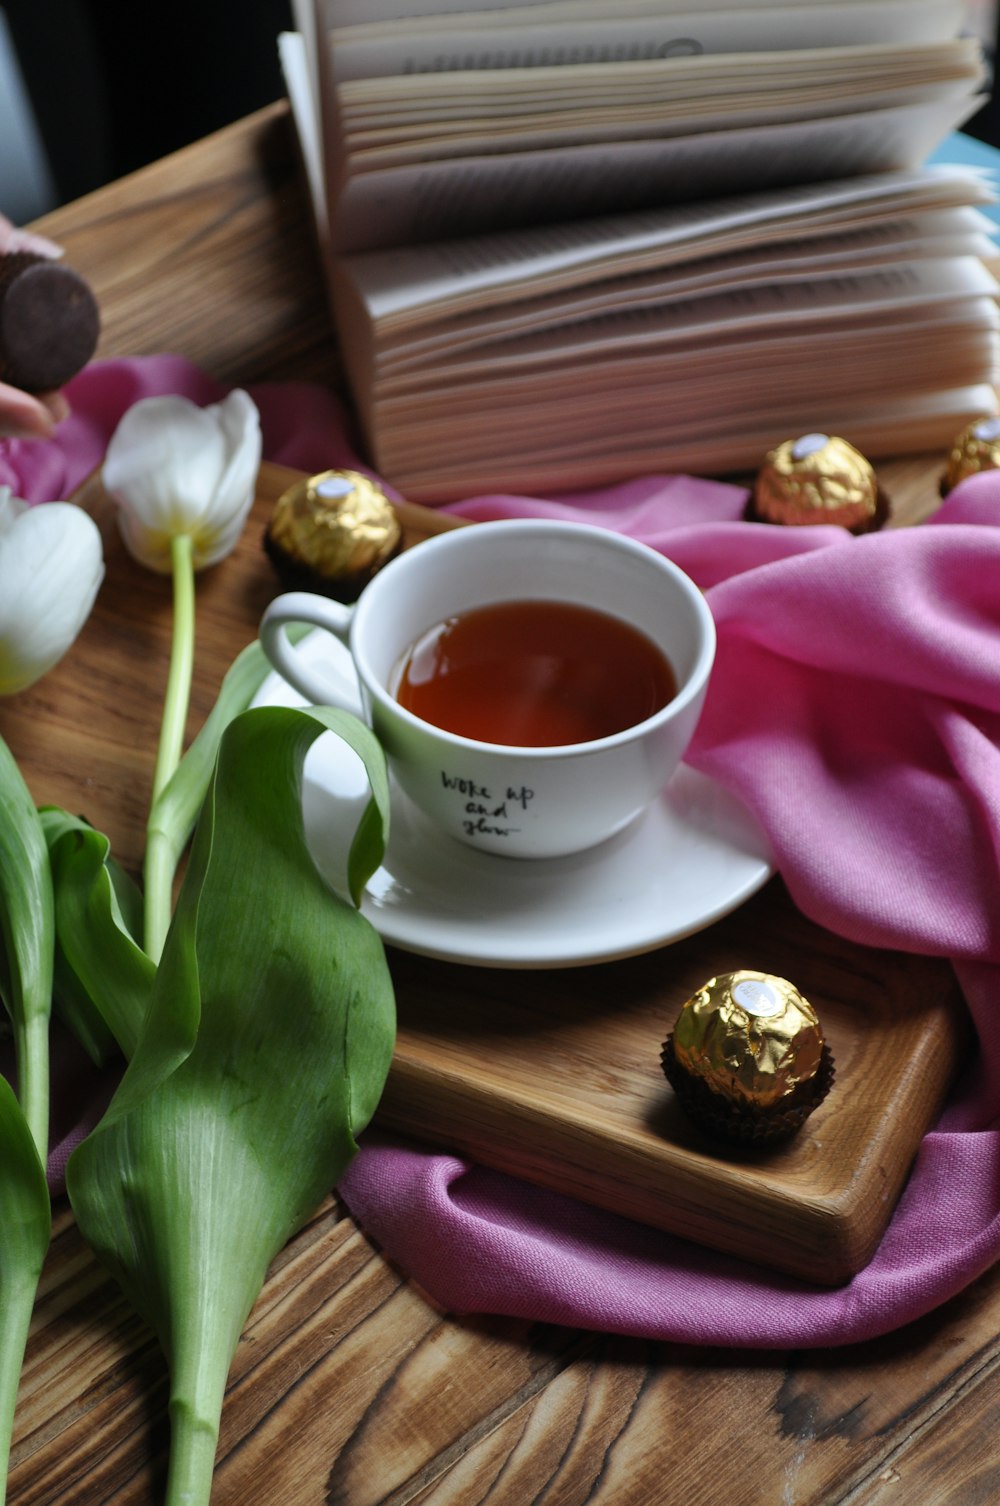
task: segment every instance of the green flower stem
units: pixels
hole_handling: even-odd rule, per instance
[[[183,748],[193,671],[195,639],[195,598],[191,538],[186,535],[176,535],[171,542],[173,574],[173,626],[170,664],[153,785],[151,808],[177,768]],[[144,948],[154,961],[159,960],[171,918],[174,867],[170,844],[152,823],[148,826],[144,875],[145,883]]]
[[[201,1506],[210,1501],[217,1450],[219,1425],[231,1356],[220,1344],[211,1324],[207,1334],[186,1335],[181,1354],[175,1356],[172,1366],[172,1392],[169,1408],[171,1431],[168,1474],[164,1506]]]
[[[50,1020],[47,1014],[32,1013],[25,1018],[18,1018],[13,1030],[18,1078],[18,1095],[24,1116],[42,1165],[46,1164],[48,1147],[50,1102],[49,1037]]]
[[[54,905],[50,869],[44,832],[35,804],[7,744],[0,738],[0,993],[5,999],[14,1034],[20,1103],[43,1167],[46,1159],[49,1125],[49,1052],[48,1031],[52,989],[54,941]]]
[[[5,1500],[15,1408],[24,1354],[37,1287],[50,1238],[51,1227],[50,1206],[43,1162],[39,1158],[27,1121],[9,1084],[0,1076],[0,1229],[3,1233],[0,1242],[0,1504]]]
[[[5,1501],[16,1404],[23,1361],[38,1283],[39,1271],[32,1270],[24,1272],[19,1280],[9,1280],[4,1283],[3,1302],[0,1308],[0,1504]]]

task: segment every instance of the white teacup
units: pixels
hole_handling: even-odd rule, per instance
[[[356,710],[351,695],[332,691],[331,679],[306,661],[285,635],[285,624],[306,623],[328,630],[349,647],[359,682],[364,714],[383,746],[400,788],[433,822],[459,840],[486,851],[522,858],[566,855],[592,847],[619,831],[655,801],[679,764],[696,727],[715,654],[715,625],[702,593],[678,567],[644,544],[590,525],[534,520],[513,520],[457,528],[435,536],[398,556],[375,576],[352,608],[311,593],[295,592],[278,597],[266,610],[259,630],[264,649],[275,668],[312,704],[341,704]],[[635,725],[592,741],[537,747],[482,742],[441,729],[401,706],[395,697],[405,662],[414,643],[443,619],[489,604],[513,600],[571,602],[623,619],[651,639],[672,666],[678,691],[662,708]]]

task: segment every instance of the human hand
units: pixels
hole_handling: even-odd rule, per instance
[[[69,405],[61,392],[33,395],[0,381],[0,437],[48,438],[57,424],[69,414]],[[44,238],[16,228],[0,213],[0,256],[22,251],[56,259],[62,255],[61,248]]]

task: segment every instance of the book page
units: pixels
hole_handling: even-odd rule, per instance
[[[848,437],[850,430],[838,415],[849,411],[853,423],[908,398],[932,407],[942,392],[983,380],[984,352],[961,345],[952,358],[947,327],[921,326],[896,349],[906,375],[896,384],[887,364],[866,365],[862,341],[834,336],[823,343],[830,360],[814,374],[803,339],[769,342],[758,350],[758,366],[738,362],[739,348],[732,347],[730,368],[700,371],[686,382],[684,356],[661,364],[650,360],[643,385],[617,384],[617,372],[603,370],[604,391],[588,383],[586,367],[568,374],[563,388],[518,386],[497,396],[483,391],[477,410],[457,410],[450,426],[444,422],[440,407],[425,413],[393,403],[377,410],[376,430],[383,471],[404,491],[399,472],[450,471],[468,481],[487,457],[500,461],[500,475],[528,461],[545,465],[569,453],[578,463],[597,462],[624,450],[685,440],[704,443],[713,433],[737,431],[753,421],[762,440],[754,464],[779,440],[814,428]],[[942,342],[947,357],[937,369],[925,348],[928,341]],[[871,340],[893,340],[896,332],[876,326],[869,332]],[[689,368],[700,352],[685,361]]]
[[[414,501],[436,504],[497,492],[543,494],[601,485],[640,475],[689,473],[717,475],[755,470],[775,440],[773,412],[727,413],[718,405],[702,415],[702,423],[668,433],[651,429],[643,439],[606,433],[604,446],[597,453],[581,455],[576,443],[551,450],[537,444],[511,453],[509,445],[492,448],[481,442],[475,454],[451,464],[446,451],[417,464],[388,442],[375,445],[376,465],[403,494]],[[996,394],[989,384],[958,383],[949,387],[868,398],[861,403],[843,397],[835,407],[802,394],[785,411],[787,423],[784,434],[825,430],[846,436],[871,459],[929,450],[944,454],[957,432],[975,419],[998,411]],[[558,413],[550,418],[550,430],[563,417]]]
[[[993,224],[970,211],[954,210],[832,235],[820,234],[814,241],[793,232],[788,244],[770,244],[727,255],[710,254],[629,276],[606,277],[583,287],[460,314],[413,330],[381,334],[377,327],[373,330],[375,370],[383,375],[422,367],[444,354],[448,356],[527,331],[536,333],[621,310],[638,309],[711,292],[722,293],[777,283],[812,281],[839,273],[856,275],[913,260],[970,257],[981,260],[996,252],[993,242],[983,230]]]
[[[753,415],[771,426],[762,453],[776,442],[775,423],[781,438],[798,431],[803,407],[815,414],[813,427],[844,434],[842,426],[833,427],[837,412],[850,407],[857,418],[877,404],[896,403],[915,393],[931,404],[943,390],[987,382],[995,367],[996,333],[976,321],[976,305],[970,304],[968,318],[923,318],[902,323],[876,320],[864,327],[834,326],[819,333],[802,326],[756,338],[724,340],[720,346],[693,345],[639,355],[635,366],[625,361],[567,366],[564,382],[555,385],[547,372],[528,372],[506,385],[496,380],[381,400],[376,405],[376,428],[383,445],[408,467],[476,465],[486,453],[511,459],[510,435],[517,434],[517,457],[551,458],[569,449],[581,457],[596,457],[623,446],[687,435],[699,437],[743,425]]]
[[[388,329],[438,321],[445,315],[478,310],[538,294],[592,283],[596,279],[712,252],[849,227],[857,218],[867,225],[879,217],[894,218],[920,210],[992,203],[994,195],[976,170],[964,167],[877,175],[803,185],[772,193],[758,193],[515,231],[409,248],[404,251],[375,251],[339,259],[338,274],[356,285],[373,324]]]
[[[310,78],[306,46],[301,33],[283,32],[278,37],[279,59],[294,119],[312,204],[316,229],[323,248],[329,240],[329,225],[327,212],[323,166],[320,153],[312,82]]]
[[[708,373],[691,383],[685,382],[682,361],[649,372],[643,388],[617,387],[612,396],[571,380],[554,394],[542,388],[509,394],[506,406],[497,409],[485,394],[480,412],[459,414],[450,432],[440,419],[402,412],[379,416],[380,445],[386,473],[432,469],[473,474],[487,456],[507,469],[533,460],[545,465],[569,454],[578,463],[599,462],[624,450],[696,440],[703,446],[711,436],[755,426],[762,440],[755,465],[776,442],[774,413],[783,417],[778,433],[783,438],[815,428],[847,437],[858,421],[907,401],[933,410],[943,392],[972,385],[983,365],[975,349],[960,351],[938,371],[916,338],[947,340],[947,330],[922,327],[899,353],[908,370],[905,380],[893,386],[886,366],[867,367],[859,343],[830,341],[830,359],[814,385],[809,379],[809,356],[785,341],[759,351],[776,373],[765,387],[747,371]],[[874,327],[871,338],[885,338],[889,332]],[[510,434],[518,434],[516,453],[511,453]],[[849,426],[839,414],[853,414]]]
[[[568,118],[588,112],[629,112],[640,109],[675,112],[683,108],[728,108],[736,99],[769,103],[785,95],[839,97],[966,80],[971,89],[985,74],[979,46],[967,38],[930,46],[899,48],[891,46],[818,49],[754,55],[753,69],[731,55],[607,64],[599,68],[577,67],[502,70],[497,73],[456,73],[356,80],[340,85],[337,105],[346,130],[357,136],[367,132],[406,139],[407,133],[428,135],[491,125],[503,130],[513,123]]]
[[[801,122],[883,109],[969,99],[969,82],[964,81],[914,88],[880,89],[867,95],[859,91],[774,91],[769,99],[717,99],[672,107],[629,107],[608,111],[581,110],[559,118],[547,117],[535,123],[519,121],[506,128],[498,123],[484,123],[477,131],[462,127],[426,134],[387,132],[347,133],[344,144],[348,172],[363,173],[475,156],[554,151],[580,146],[670,140],[705,132],[737,131],[786,124],[791,117]]]
[[[448,25],[457,15],[470,24],[480,19],[491,25],[502,16],[514,27],[542,13],[554,19],[571,21],[582,16],[606,14],[610,0],[480,0],[308,0],[326,27],[407,22],[422,25]],[[907,13],[913,0],[812,0],[813,10],[823,6],[880,8],[892,15],[900,39],[907,33]],[[621,14],[668,14],[692,10],[692,0],[618,0],[617,9]],[[699,0],[698,10],[736,11],[759,7],[759,0]],[[957,28],[964,16],[964,5],[958,0],[934,0],[930,8],[949,12]],[[770,10],[809,8],[809,0],[767,0]]]
[[[498,228],[585,218],[645,208],[655,204],[716,197],[742,190],[777,188],[803,182],[914,167],[975,109],[975,101],[958,101],[729,132],[709,132],[675,140],[588,146],[549,152],[466,158],[366,174],[347,182],[332,209],[335,251],[342,252],[452,238]]]
[[[549,6],[553,0],[513,0],[509,8],[496,0],[315,0],[316,8],[322,11],[326,26],[392,23],[413,20],[451,17],[457,14],[511,10],[528,11]],[[752,3],[752,0],[718,0],[727,8],[733,4]],[[580,0],[584,6],[592,5],[595,0]],[[707,0],[708,5],[717,0]]]
[[[523,366],[563,366],[567,358],[592,361],[618,350],[634,356],[644,344],[662,345],[697,335],[727,336],[756,329],[771,335],[785,322],[808,319],[820,339],[823,323],[830,319],[859,322],[870,309],[883,318],[887,312],[997,295],[1000,288],[985,267],[972,257],[897,264],[859,275],[849,273],[785,283],[779,280],[737,286],[721,293],[711,290],[701,297],[680,295],[609,312],[498,341],[483,343],[470,350],[440,357],[434,367],[435,379],[464,384],[502,369],[506,382]],[[389,375],[379,384],[382,392],[395,390],[397,378]],[[425,364],[417,379],[426,388],[431,373]],[[405,385],[410,379],[401,373],[397,381]]]
[[[416,393],[410,398],[391,398],[377,404],[377,428],[384,442],[409,467],[475,465],[484,454],[502,455],[512,433],[518,437],[517,454],[552,457],[568,449],[591,457],[632,443],[731,429],[754,415],[770,423],[770,436],[759,457],[776,442],[775,424],[782,439],[800,430],[796,415],[811,408],[824,432],[845,432],[832,426],[837,411],[849,406],[860,416],[874,403],[898,402],[917,393],[931,401],[944,390],[986,382],[992,359],[981,330],[970,322],[927,320],[905,329],[875,322],[864,331],[847,328],[824,332],[822,368],[816,369],[816,337],[800,329],[764,340],[726,343],[716,359],[703,347],[640,358],[638,372],[620,362],[593,370],[588,364],[568,370],[563,386],[554,386],[543,372],[505,387],[485,383],[468,391],[440,389],[435,406]],[[893,354],[894,361],[865,358],[876,341]],[[936,366],[928,342],[941,347],[942,359]],[[442,407],[445,402],[454,405],[449,419]]]
[[[525,372],[507,385],[494,380],[380,399],[373,410],[380,441],[406,468],[476,466],[484,455],[504,456],[511,463],[510,435],[517,434],[517,459],[533,454],[548,460],[570,449],[578,458],[597,457],[623,446],[688,435],[703,438],[714,430],[736,427],[755,415],[771,429],[763,451],[798,429],[803,407],[814,412],[814,426],[833,433],[834,414],[848,406],[858,417],[880,404],[916,394],[930,400],[944,390],[986,381],[995,368],[996,334],[977,323],[973,304],[968,319],[924,318],[894,323],[876,320],[864,327],[832,326],[819,332],[802,325],[758,338],[724,340],[719,348],[701,343],[638,355],[636,365],[624,360],[568,365],[561,385],[546,371]]]
[[[516,25],[506,26],[503,13],[490,12],[491,23],[466,28],[460,15],[449,17],[447,26],[424,30],[399,24],[334,27],[329,36],[336,82],[381,76],[585,64],[590,66],[631,60],[680,58],[707,53],[738,54],[904,41],[899,24],[903,14],[898,0],[872,4],[754,7],[725,11],[697,8],[635,16],[621,10],[602,11],[550,22],[544,9],[535,8]],[[961,8],[934,0],[910,0],[905,11],[905,40],[908,44],[942,42],[957,34]]]

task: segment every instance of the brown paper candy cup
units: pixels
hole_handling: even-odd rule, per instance
[[[799,1130],[806,1119],[827,1096],[834,1082],[835,1064],[828,1045],[823,1045],[819,1067],[811,1079],[797,1085],[777,1106],[761,1108],[731,1100],[711,1088],[701,1079],[681,1067],[675,1057],[672,1033],[664,1043],[661,1053],[663,1071],[687,1116],[712,1138],[752,1148],[773,1145],[789,1138]]]

